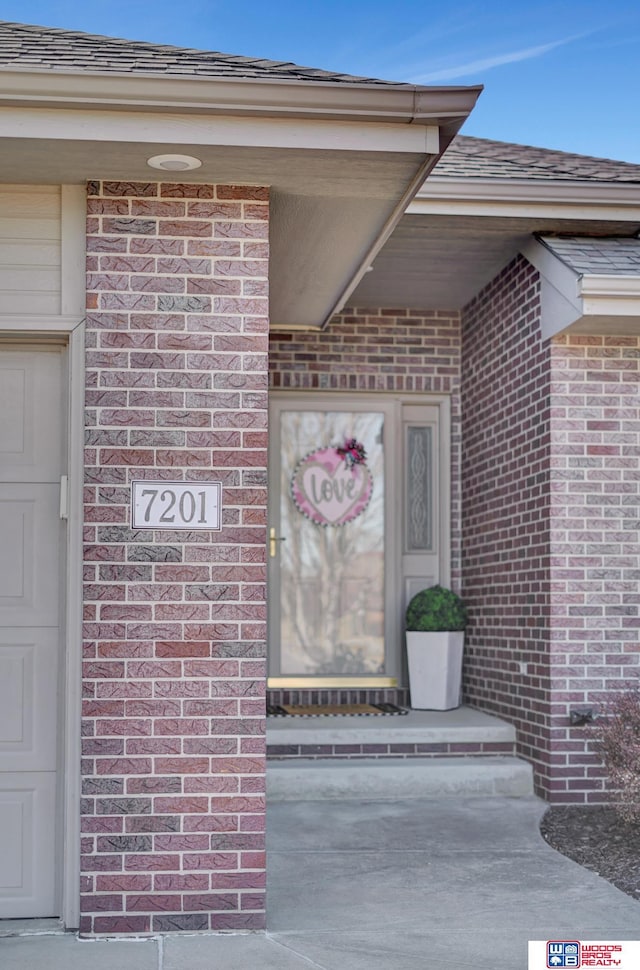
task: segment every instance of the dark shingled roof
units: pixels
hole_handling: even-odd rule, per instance
[[[562,237],[540,236],[540,241],[558,257],[561,261],[581,275],[637,276],[640,271],[640,240],[636,238],[622,238]]]
[[[640,165],[540,148],[459,135],[455,139],[433,171],[434,176],[454,178],[472,178],[496,180],[557,180],[640,183]]]
[[[53,28],[0,21],[0,69],[103,73],[108,72],[218,78],[313,81],[388,85],[396,83],[299,66],[293,63],[121,39]]]

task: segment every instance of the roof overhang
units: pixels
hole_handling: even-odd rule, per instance
[[[556,233],[630,236],[640,228],[637,185],[590,181],[539,179],[535,180],[456,178],[438,176],[436,169],[412,200],[389,240],[377,256],[371,273],[366,275],[354,293],[352,302],[359,307],[375,306],[457,310],[462,308],[520,252],[526,247],[535,233]]]
[[[640,275],[580,273],[568,265],[537,239],[531,239],[521,252],[538,269],[541,279],[541,330],[544,340],[566,332],[585,334],[610,334],[621,335],[640,334]]]
[[[87,107],[93,110],[102,109],[205,111],[223,114],[277,117],[311,117],[328,120],[374,121],[398,124],[407,123],[437,124],[449,141],[459,130],[461,117],[466,118],[482,90],[481,86],[464,86],[420,87],[408,84],[268,78],[217,77],[145,72],[141,74],[125,72],[50,71],[0,68],[0,103],[14,106]]]
[[[475,104],[480,87],[429,88],[369,83],[198,78],[179,76],[19,70],[0,70],[0,182],[75,184],[97,179],[152,182],[159,177],[145,162],[151,155],[175,152],[197,156],[203,162],[201,169],[179,175],[180,181],[266,185],[271,188],[270,265],[270,305],[272,326],[283,328],[319,328],[342,306],[392,231],[410,201]]]

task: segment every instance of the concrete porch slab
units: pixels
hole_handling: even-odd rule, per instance
[[[404,759],[305,759],[301,758],[269,762],[267,766],[267,797],[270,802],[323,800],[437,798],[483,796],[529,797],[533,795],[533,778],[531,765],[515,757],[493,758],[419,758],[413,757]]]
[[[318,745],[391,743],[395,744],[515,742],[515,727],[499,718],[468,707],[461,707],[450,711],[425,711],[411,710],[407,715],[391,716],[345,716],[309,718],[303,717],[271,717],[267,719],[267,745]]]

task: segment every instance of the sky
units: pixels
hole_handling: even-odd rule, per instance
[[[481,0],[315,0],[178,0],[88,0],[1,0],[1,19],[160,43],[262,57],[359,75],[430,85],[484,85],[484,92],[463,130],[464,134],[640,163],[640,0]]]

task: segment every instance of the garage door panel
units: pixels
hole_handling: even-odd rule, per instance
[[[56,915],[54,869],[56,801],[56,777],[54,772],[40,773],[22,772],[18,774],[0,774],[0,898],[0,918],[43,917]]]
[[[57,753],[56,748],[58,662],[58,629],[0,629],[0,771],[40,771],[55,770]]]
[[[59,485],[0,485],[0,608],[0,626],[21,624],[49,626],[57,625],[59,605],[58,575],[59,571],[58,548],[59,524]]]
[[[57,352],[30,352],[3,350],[0,354],[0,482],[52,482],[58,480],[61,473],[61,354]]]
[[[60,613],[63,569],[61,563],[60,477],[63,465],[62,355],[59,348],[2,346],[0,342],[0,919],[57,916],[59,912],[56,887],[56,849],[59,833],[57,783],[59,748],[59,699],[61,654]]]

